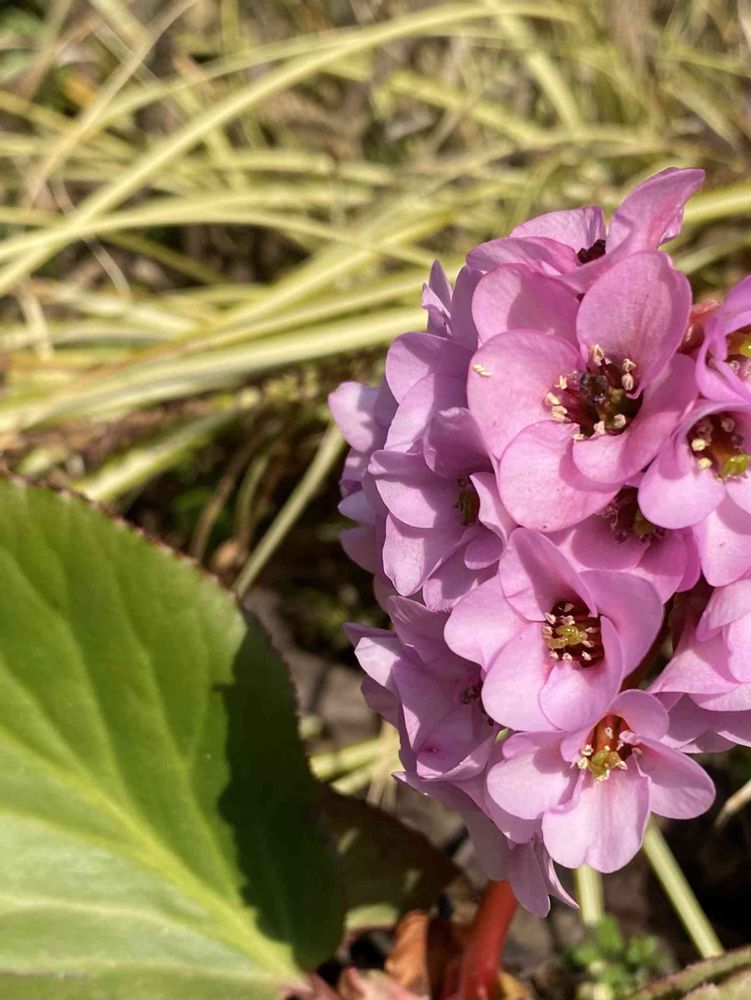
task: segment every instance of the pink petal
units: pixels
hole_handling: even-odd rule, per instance
[[[698,387],[702,395],[712,401],[724,401],[730,404],[749,402],[749,391],[744,380],[739,377],[724,360],[727,353],[726,334],[713,325],[712,332],[705,332],[704,338],[697,353],[696,378]]]
[[[525,734],[509,738],[522,746],[510,759],[504,758],[488,770],[487,785],[489,796],[504,810],[523,819],[534,820],[547,810],[568,801],[579,774],[560,755],[560,736],[553,734]]]
[[[347,495],[339,504],[337,509],[343,516],[355,521],[370,525],[375,524],[375,513],[366,494],[362,489],[358,489]]]
[[[399,594],[407,597],[420,589],[428,576],[444,561],[449,557],[461,542],[463,532],[461,528],[437,528],[426,530],[405,525],[390,514],[386,521],[385,541],[383,551],[383,563],[385,572]]]
[[[461,515],[457,506],[459,490],[456,480],[446,479],[433,473],[426,465],[421,454],[381,450],[374,453],[369,469],[382,500],[391,513],[403,523],[418,528],[450,527],[461,528]]]
[[[368,466],[371,452],[370,450],[363,452],[351,449],[348,453],[345,459],[340,482],[340,487],[343,496],[360,486]]]
[[[424,727],[421,740],[413,745],[417,751],[415,766],[418,774],[427,779],[445,779],[455,781],[465,781],[477,775],[485,769],[495,738],[495,730],[488,726],[485,717],[465,706],[451,706],[429,727]]]
[[[669,532],[662,538],[653,540],[645,544],[641,542],[643,554],[640,562],[631,571],[653,585],[662,601],[666,602],[680,589],[688,589],[694,585],[698,576],[698,560],[692,558],[689,566],[689,554],[693,554],[694,546],[691,538],[687,539],[679,532]],[[689,578],[684,588],[682,584],[688,573]]]
[[[704,642],[690,641],[682,641],[676,653],[650,687],[650,691],[655,693],[675,691],[695,695],[713,695],[734,689],[737,685],[727,667],[728,655],[723,636],[717,635]]]
[[[575,900],[566,890],[558,877],[554,864],[547,851],[544,851],[547,859],[546,867],[547,877],[550,888],[551,895],[553,895],[566,905],[574,909],[578,909],[578,904]]]
[[[400,731],[402,726],[401,717],[401,706],[397,697],[366,676],[360,686],[364,701],[371,710]]]
[[[524,908],[538,918],[544,918],[550,910],[549,894],[551,890],[539,851],[532,843],[514,845],[509,852],[508,861],[508,878],[515,896]]]
[[[554,278],[546,276],[525,265],[502,265],[488,272],[479,282],[472,303],[472,311],[480,345],[509,330],[528,329],[555,334],[575,345],[576,317],[579,305],[576,295],[565,285]]]
[[[479,522],[494,532],[501,540],[506,541],[512,530],[517,526],[501,502],[495,473],[477,473],[469,476],[478,494],[480,505],[478,517]]]
[[[367,525],[346,529],[340,534],[340,542],[345,552],[354,563],[370,573],[377,573],[381,568],[381,552],[377,544],[375,529]]]
[[[515,729],[545,732],[551,728],[539,705],[538,694],[546,680],[549,669],[549,659],[541,635],[539,625],[533,624],[504,646],[490,666],[483,685],[482,698],[486,711],[499,724]]]
[[[720,752],[731,748],[732,742],[710,730],[721,727],[725,721],[734,717],[732,713],[713,713],[699,707],[690,697],[673,694],[660,697],[669,709],[670,723],[669,732],[662,742],[667,745],[681,750],[685,753],[708,752]]]
[[[751,746],[751,716],[746,712],[729,712],[721,714],[715,725],[721,738],[725,738],[736,744]]]
[[[394,678],[394,671],[398,664],[404,660],[404,649],[401,643],[393,633],[381,629],[381,634],[374,634],[360,639],[355,649],[355,654],[361,667],[372,680],[397,696],[398,692]]]
[[[397,403],[384,377],[381,382],[375,402],[374,409],[374,416],[377,423],[385,430],[393,419],[397,409]]]
[[[522,431],[506,449],[500,462],[499,479],[501,499],[512,517],[521,525],[542,531],[553,531],[571,526],[603,509],[617,492],[618,486],[606,487],[591,480],[581,474],[574,464],[571,455],[572,425],[543,421]]]
[[[481,244],[469,252],[466,259],[469,265],[482,271],[487,271],[501,264],[514,263],[521,263],[529,265],[545,273],[554,275],[573,270],[579,265],[576,253],[571,247],[552,239],[537,237],[505,237]]]
[[[579,342],[586,357],[597,344],[611,360],[618,364],[630,358],[637,366],[635,373],[638,386],[645,387],[660,373],[679,346],[687,325],[691,299],[690,285],[684,275],[674,269],[667,254],[655,251],[632,254],[614,264],[596,281],[585,295],[578,312],[577,329]]]
[[[507,860],[509,845],[505,837],[496,827],[478,808],[477,809],[471,812],[465,812],[463,818],[478,860],[483,871],[488,878],[498,880],[508,877]]]
[[[634,733],[656,739],[663,737],[668,732],[669,720],[668,713],[660,700],[647,692],[635,689],[622,692],[614,701],[611,710],[613,714],[622,717]]]
[[[640,741],[644,753],[638,758],[639,769],[650,778],[650,809],[658,815],[678,819],[690,819],[704,813],[711,805],[715,797],[714,785],[708,774],[694,761],[683,753],[651,739],[644,739]]]
[[[579,597],[595,615],[597,606],[593,595],[584,579],[546,536],[525,528],[517,528],[511,535],[499,565],[498,575],[505,597],[518,613],[530,621],[543,622],[546,615],[558,601]]]
[[[578,791],[567,805],[557,810],[546,813],[541,823],[545,845],[554,861],[571,868],[586,864],[603,873],[615,872],[633,858],[640,848],[649,815],[649,782],[630,761],[626,771],[614,770],[608,780],[597,782],[587,774],[582,776]]]
[[[403,657],[395,662],[391,676],[401,703],[407,737],[413,749],[418,753],[424,739],[437,724],[443,721],[454,706],[449,692],[453,690],[453,684],[440,678],[430,676],[411,660]]]
[[[566,245],[576,251],[590,248],[597,240],[605,237],[605,224],[602,208],[598,206],[586,206],[576,209],[549,212],[533,218],[516,227],[511,232],[511,237],[546,237]]]
[[[526,843],[539,832],[539,821],[523,819],[501,808],[494,800],[487,787],[487,774],[484,780],[485,786],[482,801],[478,803],[501,831],[514,843]],[[496,744],[490,754],[488,771],[494,763],[502,758],[500,745]]]
[[[700,469],[683,434],[677,434],[674,439],[665,445],[647,470],[639,487],[638,502],[643,513],[652,523],[669,528],[682,528],[697,524],[721,503],[725,494],[724,488],[710,469]]]
[[[430,574],[423,584],[422,593],[426,605],[433,610],[449,610],[465,595],[490,578],[495,575],[495,567],[476,568],[468,565],[466,558],[466,536],[473,529],[466,529],[459,546],[444,559]]]
[[[466,398],[464,376],[460,378],[447,375],[428,375],[416,383],[409,391],[401,402],[391,423],[385,445],[390,450],[407,450],[422,436],[433,417],[439,412],[453,407],[466,405]]]
[[[534,331],[512,331],[492,339],[474,355],[471,361],[467,387],[469,408],[476,420],[488,448],[493,456],[500,458],[508,444],[525,428],[540,421],[551,421],[550,409],[543,401],[560,376],[574,371],[579,365],[578,354],[574,348],[559,338]],[[574,432],[570,426],[569,436]]]
[[[751,708],[751,684],[739,684],[735,683],[732,690],[719,694],[695,695],[693,697],[697,704],[711,711],[718,712],[749,712]]]
[[[450,312],[451,337],[458,344],[462,345],[471,351],[476,351],[478,344],[478,338],[472,315],[472,301],[477,284],[482,276],[482,272],[468,267],[463,267],[457,277]]]
[[[443,375],[464,378],[468,365],[470,354],[466,348],[445,337],[423,333],[412,332],[401,335],[390,345],[386,358],[386,376],[389,386],[397,401],[401,403],[412,388],[422,379],[430,375]]]
[[[487,668],[501,647],[521,631],[526,625],[525,620],[515,612],[504,596],[496,575],[459,600],[451,611],[444,632],[445,641],[455,653]]]
[[[454,407],[437,414],[428,426],[423,442],[423,450],[426,464],[435,472],[447,478],[455,478],[463,476],[469,471],[490,469],[490,460],[485,449],[479,430],[469,410],[462,407]]]
[[[591,592],[600,615],[607,617],[615,627],[624,655],[624,665],[627,671],[636,667],[649,650],[659,631],[663,617],[663,605],[653,585],[631,574],[597,570],[582,572],[582,579]]]
[[[343,383],[328,396],[328,404],[337,425],[350,446],[358,451],[368,451],[380,446],[382,442],[379,438],[382,432],[375,422],[373,410],[379,389],[356,382],[350,381]]]
[[[482,569],[496,565],[503,551],[503,542],[493,532],[477,527],[475,536],[468,542],[464,554],[465,563],[469,569]]]
[[[633,253],[637,250],[654,248],[666,241],[673,239],[680,231],[685,203],[703,182],[705,173],[698,169],[680,169],[671,167],[653,176],[638,186],[627,196],[612,216],[608,233],[608,248],[610,252],[623,243],[628,243],[628,252]]]
[[[701,567],[697,543],[692,529],[688,529],[678,533],[683,537],[684,541],[686,557],[686,566],[683,577],[678,588],[678,592],[684,592],[692,589],[698,582],[701,575]]]
[[[728,662],[729,670],[736,679],[743,683],[751,683],[751,605],[748,614],[727,626],[725,633],[726,639],[730,654]]]
[[[421,661],[426,671],[434,673],[446,679],[456,680],[465,676],[468,668],[467,662],[456,656],[446,645],[443,634],[447,617],[446,613],[433,612],[418,602],[399,596],[392,596],[387,603],[387,610],[400,641]]]
[[[634,570],[635,565],[645,556],[646,545],[634,534],[630,534],[623,538],[616,538],[611,523],[611,518],[606,509],[569,528],[547,535],[557,548],[581,570],[588,569]]]
[[[727,331],[731,332],[751,323],[751,277],[746,277],[729,291],[719,311],[715,314],[717,322],[722,324]]]
[[[423,306],[434,305],[440,307],[444,310],[448,310],[451,304],[452,294],[452,288],[444,269],[439,260],[435,260],[432,264],[428,283],[423,286]]]
[[[700,523],[693,528],[697,542],[703,571],[708,582],[713,586],[720,586],[733,582],[751,570],[751,516],[727,498]]]
[[[737,506],[746,513],[751,514],[751,477],[747,474],[740,478],[727,480],[726,485],[727,495],[733,502]],[[747,448],[751,447],[751,435],[744,430],[744,438]]]
[[[714,590],[697,627],[696,633],[699,639],[707,638],[711,633],[751,613],[751,580],[740,580],[725,586]]]

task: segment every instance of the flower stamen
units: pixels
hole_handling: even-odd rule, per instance
[[[749,469],[751,457],[744,447],[744,439],[742,434],[738,433],[735,419],[727,413],[719,413],[706,416],[692,427],[688,435],[689,446],[696,457],[699,468],[707,470],[711,469],[719,480],[723,480],[743,477]]]
[[[577,258],[582,265],[604,256],[606,252],[606,239],[600,238],[595,241],[589,248],[580,248],[577,253]]]
[[[594,729],[591,742],[586,743],[580,750],[581,755],[576,763],[579,769],[589,771],[595,781],[602,782],[608,780],[612,771],[627,769],[626,759],[635,749],[619,738],[619,733],[627,727],[623,719],[609,714]]]
[[[559,601],[545,617],[546,621],[541,630],[543,639],[548,648],[550,658],[586,668],[593,666],[600,661],[604,653],[601,639],[599,619],[591,617],[583,603],[566,601]]]
[[[631,359],[625,358],[619,365],[608,359],[600,345],[595,344],[591,350],[591,361],[586,370],[560,375],[553,388],[544,396],[544,403],[550,410],[551,417],[556,421],[577,424],[579,429],[575,437],[579,439],[622,433],[640,410],[641,398],[632,395],[637,386],[636,365]]]

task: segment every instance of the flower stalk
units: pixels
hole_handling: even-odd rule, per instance
[[[457,991],[454,996],[463,1000],[497,1000],[500,996],[500,976],[501,960],[508,930],[517,905],[516,899],[508,881],[489,880],[487,884],[473,921],[462,960]]]

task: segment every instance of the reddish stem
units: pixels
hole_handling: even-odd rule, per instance
[[[471,927],[460,970],[457,996],[464,1000],[493,1000],[498,997],[501,959],[506,937],[517,903],[508,881],[491,881],[487,883]]]

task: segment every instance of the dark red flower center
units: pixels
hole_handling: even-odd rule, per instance
[[[599,618],[591,616],[585,605],[580,601],[561,600],[556,603],[545,617],[547,622],[542,626],[543,639],[549,650],[550,657],[555,660],[561,660],[585,668],[593,666],[600,662],[604,654],[602,642]]]
[[[472,703],[480,698],[482,689],[482,683],[473,683],[462,690],[461,699],[462,704],[467,705]]]
[[[460,511],[461,519],[463,524],[468,525],[476,523],[478,518],[480,506],[480,500],[477,492],[469,477],[458,477],[457,482],[460,489],[457,501],[455,505]]]
[[[577,257],[580,263],[583,264],[593,261],[605,255],[606,251],[606,239],[600,238],[595,241],[589,248],[580,248],[577,253]]]
[[[591,733],[590,742],[581,748],[581,756],[577,763],[579,768],[588,770],[595,780],[600,781],[608,780],[613,769],[623,770],[627,768],[626,760],[633,752],[640,753],[638,748],[624,742],[620,737],[620,733],[629,727],[622,718],[612,715],[606,715]]]
[[[628,538],[634,536],[645,543],[664,537],[664,530],[650,522],[644,515],[638,505],[638,490],[634,487],[624,487],[599,515],[609,519],[612,532],[617,541],[622,542]]]
[[[717,478],[723,480],[743,477],[748,470],[751,457],[744,447],[744,437],[738,430],[737,422],[732,414],[723,412],[709,415],[703,418],[692,427],[688,435],[689,444],[700,468],[712,470]]]
[[[629,359],[625,359],[618,365],[604,356],[602,350],[596,346],[592,351],[592,359],[586,370],[560,376],[557,383],[544,399],[550,409],[552,417],[558,421],[578,424],[581,438],[589,438],[603,434],[619,434],[623,432],[640,410],[642,401],[641,395],[634,395],[637,388],[636,365]]]

